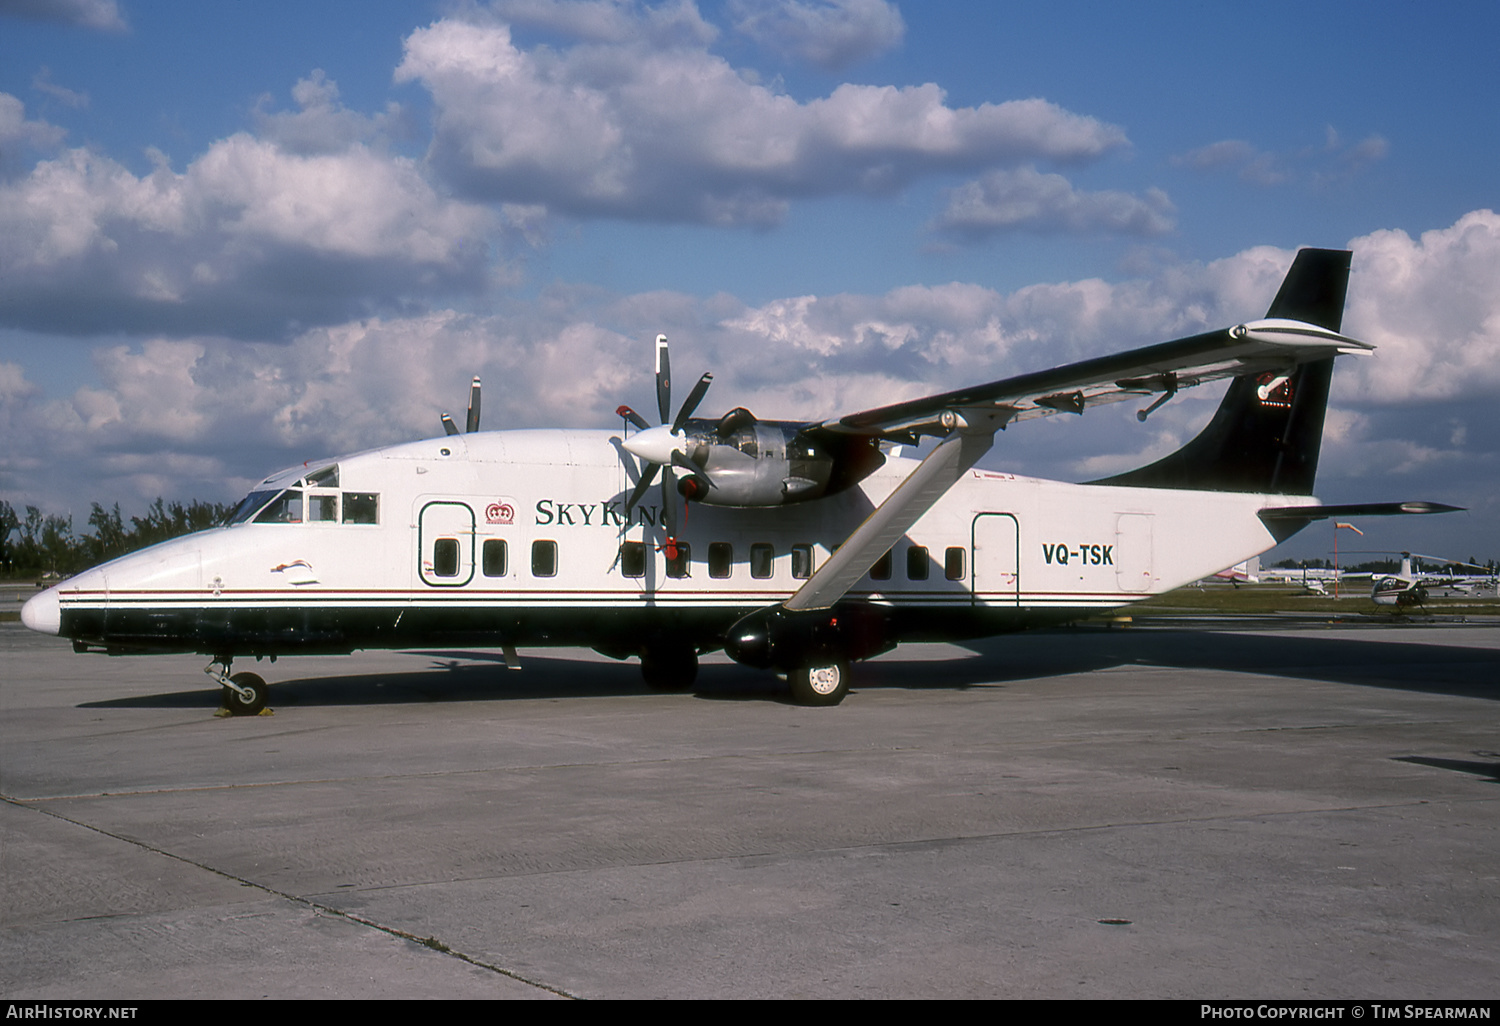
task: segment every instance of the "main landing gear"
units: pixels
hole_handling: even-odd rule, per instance
[[[812,706],[830,706],[839,704],[847,694],[850,686],[850,668],[848,662],[840,659],[818,660],[790,671],[788,677],[791,697],[796,704]]]
[[[233,716],[256,716],[266,710],[269,697],[268,685],[264,679],[252,672],[243,672],[229,676],[232,657],[220,657],[213,660],[203,671],[221,684],[223,709]]]
[[[850,689],[850,665],[846,659],[824,656],[788,672],[787,677],[791,698],[796,704],[810,706],[833,706],[843,701]],[[644,648],[641,654],[641,669],[644,680],[649,688],[663,692],[683,692],[691,689],[698,673],[698,659],[695,651],[691,646],[671,645],[657,645]]]

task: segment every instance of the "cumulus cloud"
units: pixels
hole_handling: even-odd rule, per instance
[[[935,232],[967,241],[976,241],[1009,232],[1022,231],[1043,234],[1097,234],[1147,236],[1163,235],[1175,229],[1175,209],[1164,191],[1150,188],[1142,197],[1115,190],[1092,192],[1077,190],[1062,174],[1044,174],[1029,166],[1011,170],[994,170],[949,192],[947,207],[931,226]]]
[[[826,97],[803,103],[750,81],[703,47],[648,48],[636,41],[526,50],[517,47],[506,24],[444,20],[409,35],[396,79],[423,83],[435,99],[437,124],[429,159],[454,189],[476,199],[534,203],[574,215],[717,224],[774,224],[784,217],[791,199],[844,193],[889,194],[923,175],[1045,160],[1060,163],[1090,161],[1127,144],[1122,130],[1036,98],[954,109],[935,84],[901,88],[843,84]]]
[[[289,153],[305,155],[339,152],[357,143],[367,143],[382,149],[390,139],[410,135],[411,127],[402,106],[393,102],[379,115],[367,116],[349,109],[340,102],[337,84],[326,77],[323,69],[315,69],[308,78],[299,80],[292,90],[292,96],[299,108],[296,112],[267,110],[272,98],[264,96],[256,106],[254,114],[257,135]]]
[[[751,307],[727,295],[704,298],[667,292],[617,296],[594,289],[555,286],[537,301],[504,300],[487,316],[442,309],[408,316],[363,318],[303,331],[284,344],[247,343],[206,336],[99,345],[92,351],[97,384],[49,399],[16,368],[0,367],[3,425],[13,442],[0,457],[0,476],[17,494],[54,496],[53,506],[82,506],[100,495],[136,496],[142,502],[162,493],[227,500],[281,464],[438,434],[441,410],[462,408],[470,375],[485,377],[487,428],[550,426],[613,427],[620,402],[652,410],[652,337],[661,330],[674,340],[674,363],[683,382],[708,369],[717,375],[703,412],[745,405],[764,418],[821,418],[1179,335],[1247,315],[1225,313],[1211,302],[1181,303],[1183,295],[1213,294],[1213,271],[1201,268],[1176,282],[1107,283],[1095,280],[1034,285],[1008,294],[971,283],[905,286],[880,295],[795,296]],[[1070,444],[1090,452],[1088,437],[1074,432]],[[1151,425],[1158,432],[1177,423],[1164,416]],[[1275,279],[1255,301],[1263,309]]]
[[[501,219],[485,208],[441,196],[413,161],[378,152],[360,141],[291,151],[273,141],[241,133],[220,141],[178,174],[158,154],[156,169],[140,177],[108,157],[78,148],[39,163],[27,175],[0,184],[0,322],[10,325],[57,332],[210,332],[255,337],[281,336],[289,325],[336,322],[353,314],[454,289],[479,289],[488,271],[488,244]]]
[[[51,150],[60,144],[65,134],[64,130],[45,121],[26,119],[24,102],[9,94],[0,92],[0,176],[9,169],[13,171],[23,166],[22,153],[29,149]]]
[[[0,0],[0,14],[37,20],[58,22],[96,30],[120,32],[128,28],[119,8],[117,0]]]
[[[732,0],[729,8],[735,29],[782,56],[807,62],[829,71],[836,71],[895,48],[904,38],[905,24],[895,4],[886,0],[824,0],[812,2],[801,0]]]
[[[537,300],[500,299],[486,316],[450,310],[354,319],[300,332],[284,344],[241,343],[205,336],[100,345],[92,351],[98,384],[50,398],[16,364],[0,364],[0,484],[26,501],[80,509],[97,497],[197,496],[226,501],[281,464],[438,434],[438,412],[461,409],[472,373],[486,380],[485,427],[615,427],[617,404],[653,411],[651,340],[659,330],[672,337],[680,382],[712,369],[716,381],[702,409],[706,416],[743,404],[765,418],[822,418],[1175,338],[1262,315],[1294,256],[1291,251],[1259,246],[1207,264],[1176,264],[1140,280],[1043,282],[1007,293],[969,282],[904,286],[884,293],[791,296],[751,306],[725,294],[706,298],[668,292],[618,296],[597,289],[555,285]],[[1413,238],[1395,230],[1356,238],[1346,330],[1381,346],[1374,356],[1340,360],[1323,470],[1339,500],[1391,498],[1385,479],[1400,474],[1401,496],[1466,503],[1483,500],[1425,484],[1463,468],[1494,467],[1500,440],[1488,412],[1500,387],[1500,216],[1477,210],[1451,226]],[[1022,473],[1087,480],[1146,463],[1181,445],[1207,421],[1219,393],[1209,388],[1187,390],[1139,425],[1125,408],[1027,425],[1003,436],[993,461]],[[1371,481],[1369,495],[1353,489],[1361,475]]]
[[[1353,394],[1370,402],[1391,403],[1467,398],[1500,390],[1500,246],[1500,216],[1488,209],[1467,214],[1451,227],[1425,232],[1415,238],[1400,230],[1379,231],[1353,240],[1354,265],[1344,326],[1349,333],[1379,346],[1375,359],[1358,361]]]
[[[645,7],[636,0],[495,0],[489,10],[509,25],[538,29],[574,39],[600,43],[642,42],[657,46],[707,45],[717,38],[718,30],[703,19],[693,0],[682,0]]]

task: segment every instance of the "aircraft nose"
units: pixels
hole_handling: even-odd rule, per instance
[[[50,588],[34,596],[24,603],[21,612],[22,623],[31,630],[46,634],[56,635],[60,634],[60,603],[57,588]]]

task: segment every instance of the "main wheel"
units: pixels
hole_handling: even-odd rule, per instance
[[[641,669],[645,684],[654,690],[669,692],[680,692],[689,690],[695,681],[698,670],[697,654],[691,647],[668,647],[664,648],[649,648],[643,651],[641,659]]]
[[[241,716],[257,715],[266,707],[269,697],[268,686],[262,677],[250,672],[243,672],[232,676],[230,680],[239,687],[250,692],[249,697],[226,685],[222,689],[224,706],[232,715]]]
[[[794,669],[788,676],[792,700],[800,705],[819,706],[832,706],[840,703],[848,693],[850,682],[849,664],[842,659],[816,662]]]

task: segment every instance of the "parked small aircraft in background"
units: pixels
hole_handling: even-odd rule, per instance
[[[1328,593],[1327,587],[1323,580],[1318,578],[1312,578],[1302,582],[1304,589],[1310,594],[1318,596],[1327,597]]]
[[[822,421],[762,421],[742,407],[708,420],[693,417],[712,380],[704,374],[674,415],[666,340],[657,339],[657,426],[622,406],[625,430],[480,431],[477,378],[465,431],[444,415],[445,436],[293,467],[264,479],[220,528],[164,543],[89,570],[32,598],[22,610],[28,628],[70,638],[80,653],[204,653],[229,710],[248,715],[266,706],[267,684],[255,673],[231,673],[233,659],[431,645],[500,648],[513,666],[517,646],[585,645],[616,658],[639,657],[646,683],[665,690],[691,687],[700,654],[721,649],[742,664],[786,673],[794,701],[835,705],[849,690],[851,664],[909,641],[966,639],[1073,620],[1180,586],[1264,551],[1319,518],[1446,511],[1432,502],[1321,506],[1312,494],[1334,357],[1374,348],[1340,334],[1350,257],[1348,251],[1300,251],[1265,318],[1170,342]],[[1094,482],[1071,484],[974,469],[1000,430],[1027,419],[1153,396],[1145,415],[1185,387],[1233,378],[1209,425],[1180,450],[1145,467]],[[939,439],[921,460],[898,457],[886,447],[919,443]]]
[[[1400,571],[1389,574],[1346,574],[1345,578],[1370,577],[1373,581],[1371,599],[1378,605],[1395,607],[1398,611],[1425,604],[1431,590],[1438,588],[1450,588],[1468,592],[1491,581],[1495,578],[1476,575],[1446,573],[1438,574],[1413,571],[1413,558],[1436,560],[1446,566],[1466,566],[1485,572],[1487,567],[1455,560],[1402,551]]]

